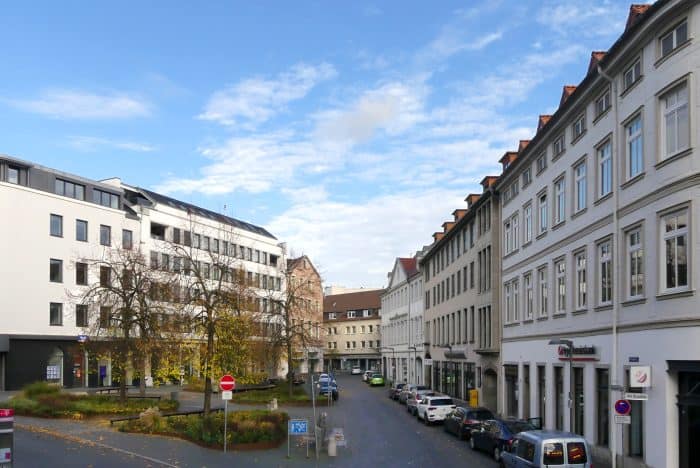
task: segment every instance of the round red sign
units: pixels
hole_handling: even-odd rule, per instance
[[[227,375],[222,376],[219,383],[219,386],[222,391],[231,391],[235,389],[235,380],[232,376],[227,374]]]

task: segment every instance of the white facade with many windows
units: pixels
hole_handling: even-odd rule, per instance
[[[651,6],[633,6],[625,33],[606,55],[593,53],[587,76],[574,91],[565,89],[560,106],[497,181],[500,192],[519,182],[518,194],[501,204],[506,236],[502,260],[503,343],[502,347],[503,413],[516,417],[539,417],[547,428],[569,430],[584,435],[601,457],[624,454],[626,466],[690,467],[700,463],[700,452],[689,443],[700,438],[700,390],[690,383],[700,381],[700,308],[697,264],[700,209],[700,155],[698,151],[700,86],[697,77],[700,67],[700,7],[696,2],[661,1]],[[646,392],[649,401],[632,401],[631,424],[615,424],[611,404],[625,392]],[[633,366],[650,366],[651,387],[634,387],[630,373]],[[510,240],[507,225],[519,217],[525,221],[518,240]],[[574,349],[573,360],[566,356],[566,341],[550,345],[551,340],[572,340]]]

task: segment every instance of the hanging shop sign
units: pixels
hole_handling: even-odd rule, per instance
[[[635,388],[646,388],[651,387],[651,366],[630,366],[630,382],[629,386]]]

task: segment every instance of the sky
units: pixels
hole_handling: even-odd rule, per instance
[[[591,51],[608,49],[623,31],[630,3],[615,0],[330,2],[312,1],[171,1],[67,2],[4,2],[0,19],[0,55],[3,59],[0,86],[0,152],[96,180],[113,177],[265,227],[295,255],[308,254],[327,284],[355,287],[385,287],[396,257],[408,257],[429,243],[469,193],[479,193],[483,176],[500,174],[499,157],[535,134],[538,115],[556,111],[564,84],[578,84],[585,75]]]

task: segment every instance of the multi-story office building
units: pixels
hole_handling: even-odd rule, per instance
[[[281,297],[283,285],[284,252],[274,236],[262,228],[113,179],[99,182],[5,156],[0,156],[0,209],[8,221],[0,232],[0,251],[6,268],[0,269],[0,282],[3,286],[0,298],[0,388],[16,389],[31,381],[46,380],[66,386],[107,385],[112,383],[110,360],[104,356],[87,352],[83,343],[92,330],[101,304],[89,307],[81,303],[80,296],[91,285],[103,279],[95,261],[106,259],[116,250],[139,251],[155,268],[185,274],[188,266],[179,258],[172,255],[172,245],[182,245],[201,251],[230,257],[244,271],[254,297],[252,303],[259,312],[270,306],[270,298]],[[273,369],[275,374],[285,374],[286,368]]]
[[[687,467],[700,465],[700,303],[697,292],[700,275],[694,268],[700,245],[700,157],[697,146],[700,133],[698,73],[700,69],[700,7],[696,1],[673,0],[632,6],[625,31],[607,52],[593,52],[586,76],[578,86],[566,86],[554,116],[541,116],[536,135],[527,145],[504,159],[504,170],[496,186],[500,194],[503,232],[501,300],[503,332],[501,380],[505,383],[502,406],[505,415],[541,418],[546,428],[570,430],[586,437],[599,455],[625,454],[625,466]],[[612,406],[625,393],[643,392],[648,400],[633,399],[630,424],[615,423]]]
[[[424,351],[423,286],[423,278],[418,268],[422,252],[418,252],[413,258],[396,258],[392,271],[388,275],[388,284],[387,288],[381,297],[381,334],[383,343],[382,352],[382,364],[388,375],[393,381],[420,384],[424,384],[423,367]]]
[[[380,349],[382,345],[381,336],[380,299],[383,289],[366,289],[358,292],[330,295],[324,297],[323,307],[326,347],[324,351],[324,367],[330,370],[334,369],[349,370],[354,366],[359,366],[365,369],[380,369]]]
[[[323,313],[322,309],[323,297],[322,278],[307,255],[287,260],[288,282],[286,290],[287,298],[292,304],[291,313],[294,329],[300,331],[294,333],[299,336],[294,343],[295,358],[297,362],[295,372],[302,374],[321,372],[323,363]]]
[[[454,220],[443,223],[443,231],[434,233],[434,242],[419,263],[424,279],[426,357],[426,378],[432,388],[458,398],[469,400],[473,403],[486,406],[496,411],[498,406],[500,323],[498,293],[499,265],[499,204],[493,188],[497,178],[489,176],[482,180],[483,194],[472,194],[467,197],[467,208],[453,211]]]

